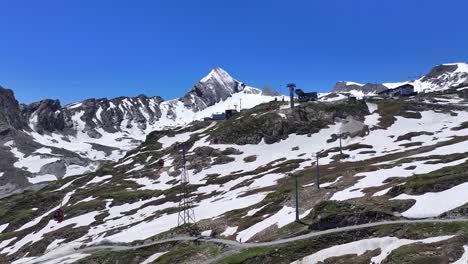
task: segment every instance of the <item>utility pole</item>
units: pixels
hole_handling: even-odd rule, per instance
[[[291,109],[294,109],[294,92],[296,85],[294,83],[291,83],[287,84],[287,86],[289,88],[290,94],[290,105]]]
[[[299,205],[298,188],[298,177],[297,173],[294,173],[293,176],[294,176],[295,184],[295,205],[296,209],[295,214],[295,221],[299,223],[300,222],[299,215]]]
[[[340,152],[340,156],[341,158],[343,154],[342,151],[342,133],[339,134],[339,138]]]
[[[242,99],[239,99],[239,113],[241,111],[242,107]]]
[[[319,154],[321,153],[317,152],[316,155],[316,187],[318,191],[320,188],[320,179],[319,162]]]

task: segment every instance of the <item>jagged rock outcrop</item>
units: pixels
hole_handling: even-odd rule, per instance
[[[247,113],[242,113],[240,117],[231,119],[219,125],[218,129],[214,130],[210,135],[212,140],[216,139],[219,142],[225,144],[257,144],[263,140],[268,144],[274,143],[287,138],[291,133],[302,134],[312,134],[340,120],[352,117],[357,121],[363,121],[365,115],[370,114],[367,105],[362,101],[353,102],[343,101],[334,104],[320,103],[301,104],[292,111],[289,109],[280,109],[281,103],[274,102],[256,107],[255,114]]]
[[[27,128],[27,123],[21,118],[21,114],[20,109],[18,102],[15,98],[12,90],[4,88],[0,86],[0,135],[3,135],[9,132],[11,128],[16,129],[22,129]]]
[[[435,67],[427,74],[420,79],[421,85],[426,90],[434,91],[442,88],[446,89],[464,83],[468,83],[468,64],[462,63],[457,63],[455,64],[447,64],[439,65]]]
[[[408,83],[413,85],[416,92],[428,92],[444,90],[466,83],[468,83],[468,63],[454,63],[452,64],[444,64],[433,67],[429,72],[417,80],[409,80],[405,82],[397,83],[371,84],[360,84],[352,82],[337,82],[332,91],[334,93],[354,91],[365,95],[376,94],[381,91]]]
[[[369,94],[373,94],[371,93],[377,94],[377,93],[385,90],[389,88],[381,84],[373,84],[369,83],[362,85],[361,85],[354,83],[349,82],[345,82],[339,81],[341,82],[337,82],[332,90],[332,92],[336,93],[343,92],[349,92],[354,90],[364,92],[362,93]]]
[[[261,94],[267,96],[280,96],[281,94],[274,90],[270,87],[269,86],[265,86],[262,90]]]
[[[30,127],[34,130],[40,133],[48,132],[61,131],[65,128],[65,122],[63,110],[59,101],[60,100],[55,100],[47,99],[27,105],[21,105],[21,115],[24,121],[29,123]]]
[[[0,196],[27,187],[32,183],[35,184],[49,181],[94,170],[107,160],[116,160],[123,156],[125,152],[138,146],[151,131],[168,127],[182,126],[191,122],[225,109],[230,104],[220,105],[215,109],[197,116],[199,111],[226,100],[238,92],[241,99],[252,95],[249,94],[262,95],[262,91],[244,84],[234,79],[226,72],[220,68],[215,68],[198,83],[182,98],[165,101],[159,96],[140,95],[133,97],[126,97],[90,99],[64,106],[57,100],[47,99],[29,104],[18,104],[11,90],[0,88],[0,160],[0,172],[4,172],[0,180]],[[257,97],[250,101],[250,106],[264,102]],[[266,100],[272,100],[270,96],[265,96]],[[246,87],[249,92],[243,92]],[[265,92],[271,95],[271,90]]]

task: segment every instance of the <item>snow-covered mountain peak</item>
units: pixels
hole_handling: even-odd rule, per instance
[[[455,71],[462,72],[468,72],[468,63],[462,62],[459,62],[455,63],[447,63],[442,65],[449,66],[455,66],[453,65],[457,66],[457,70]]]
[[[225,70],[219,67],[216,67],[210,71],[208,75],[207,75],[199,81],[202,82],[207,82],[210,80],[215,80],[219,82],[225,83],[229,83],[235,81]]]
[[[191,90],[183,96],[180,100],[183,101],[184,105],[196,112],[204,109],[214,104],[225,100],[229,97],[236,93],[243,91],[245,87],[245,84],[233,78],[224,70],[218,67],[210,71],[210,73],[193,86]]]

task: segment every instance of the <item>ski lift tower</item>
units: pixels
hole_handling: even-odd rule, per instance
[[[181,187],[182,185],[181,191],[179,195],[178,218],[178,226],[183,226],[188,227],[195,223],[195,215],[193,207],[193,202],[190,196],[190,192],[188,187],[189,181],[189,177],[187,172],[186,163],[185,146],[181,144],[182,148],[183,171],[181,175]]]
[[[290,103],[291,109],[294,109],[294,93],[296,86],[294,83],[291,83],[287,84],[287,86],[289,88],[290,94]]]

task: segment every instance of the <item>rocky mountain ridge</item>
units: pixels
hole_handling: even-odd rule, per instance
[[[416,80],[410,80],[402,82],[375,84],[369,83],[363,84],[352,82],[345,82],[341,81],[336,83],[331,92],[338,93],[343,92],[352,93],[359,96],[368,95],[375,95],[384,90],[393,88],[405,84],[412,84],[414,87],[416,92],[428,92],[444,90],[462,85],[468,86],[468,63],[452,63],[448,64],[444,64],[433,67],[427,74]]]
[[[9,157],[17,162],[0,164],[0,171],[5,172],[1,179],[0,184],[9,188],[0,189],[0,196],[25,187],[32,183],[46,182],[95,170],[104,162],[117,160],[127,151],[137,147],[151,131],[168,127],[182,126],[198,119],[202,119],[214,113],[221,112],[243,100],[243,108],[248,108],[264,102],[274,100],[269,89],[266,96],[260,89],[247,86],[233,78],[221,68],[215,68],[189,91],[183,97],[167,101],[158,96],[145,96],[90,99],[64,106],[57,100],[46,99],[26,105],[18,103],[11,90],[0,87],[0,156],[4,158]],[[39,161],[44,169],[30,169]]]
[[[202,263],[215,259],[223,263],[290,263],[313,258],[317,252],[326,263],[413,263],[399,260],[414,259],[437,263],[451,263],[464,257],[468,228],[466,224],[467,210],[468,125],[468,89],[454,88],[448,90],[412,97],[364,101],[348,99],[301,103],[293,110],[282,100],[264,103],[242,112],[229,120],[194,122],[184,127],[160,129],[149,133],[142,144],[128,152],[119,160],[102,166],[94,172],[56,180],[39,190],[19,193],[0,200],[0,262],[33,263],[114,263],[118,261],[140,264],[155,254],[163,255],[158,263]],[[219,237],[238,247],[230,248],[213,240],[198,239],[193,243],[176,240],[187,236],[186,229],[177,226],[181,176],[183,168],[181,145],[186,149],[188,185],[199,232],[205,236]],[[303,239],[280,245],[264,244],[260,247],[250,243],[274,241],[313,233],[325,229],[333,229],[335,233],[324,234],[312,240]],[[64,209],[67,218],[59,224],[50,215],[60,206]],[[295,221],[295,179],[298,186],[300,224]],[[375,245],[367,251],[349,252],[336,247],[366,249],[365,245]],[[320,188],[316,186],[316,158],[319,158]],[[350,228],[368,224],[365,228],[339,231],[340,226]],[[119,247],[126,251],[108,251]],[[247,241],[253,248],[243,248]],[[160,247],[152,247],[153,243],[162,243]],[[16,148],[11,141],[7,146]],[[47,155],[43,148],[39,153]]]

